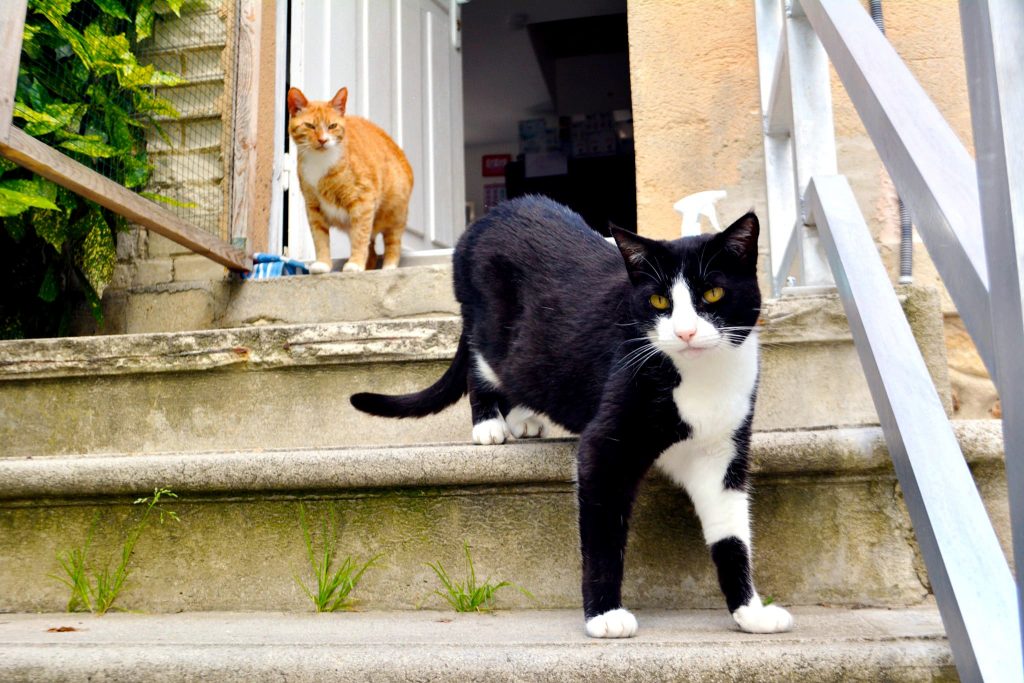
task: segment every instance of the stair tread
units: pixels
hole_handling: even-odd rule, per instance
[[[265,491],[413,486],[436,486],[568,482],[574,478],[575,439],[540,439],[495,446],[476,446],[466,443],[329,448],[172,453],[139,455],[101,454],[0,458],[0,499],[68,495],[111,495],[146,491],[162,485],[182,492]],[[778,475],[806,475],[814,473],[864,472],[891,467],[880,427],[849,427],[845,428],[754,433],[752,448],[752,468],[755,473]],[[1002,456],[1001,428],[997,420],[955,421],[953,427],[969,463],[1001,460]]]
[[[637,610],[641,632],[630,640],[594,640],[583,635],[581,614],[576,610],[526,610],[473,614],[434,611],[313,613],[251,613],[109,614],[101,618],[75,614],[0,614],[0,677],[32,676],[53,680],[87,671],[106,680],[179,680],[202,676],[252,680],[285,674],[288,680],[322,680],[328,674],[354,680],[370,675],[379,680],[507,680],[540,677],[556,680],[584,680],[578,677],[598,675],[605,680],[675,680],[684,675],[690,680],[791,680],[797,673],[805,680],[836,673],[848,678],[871,680],[873,672],[888,671],[895,681],[923,671],[952,671],[952,661],[940,616],[932,603],[901,609],[845,609],[801,606],[793,610],[796,626],[791,633],[763,635],[740,633],[724,610]],[[47,632],[59,626],[72,626],[75,632]]]

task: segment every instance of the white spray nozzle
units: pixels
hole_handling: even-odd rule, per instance
[[[705,216],[716,230],[720,230],[715,203],[727,196],[727,192],[720,190],[708,190],[689,195],[677,201],[672,207],[682,215],[681,236],[690,236],[700,234],[700,216]]]

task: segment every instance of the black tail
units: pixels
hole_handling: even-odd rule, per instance
[[[431,386],[419,392],[403,395],[394,396],[372,393],[358,393],[351,396],[351,404],[360,411],[383,417],[421,417],[439,412],[459,400],[467,392],[467,377],[469,365],[469,350],[466,336],[464,332],[460,337],[455,357],[451,365],[438,381]]]

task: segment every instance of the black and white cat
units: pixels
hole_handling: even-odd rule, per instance
[[[614,230],[618,251],[567,208],[545,198],[525,197],[499,205],[467,230],[454,252],[454,289],[462,310],[463,330],[453,364],[432,387],[402,397],[363,393],[351,397],[353,406],[371,414],[394,417],[424,416],[441,410],[469,391],[475,443],[486,444],[542,435],[545,417],[580,436],[577,464],[579,516],[583,570],[582,588],[587,634],[594,637],[633,637],[638,621],[620,603],[628,520],[640,481],[654,463],[687,491],[697,511],[728,608],[742,630],[761,633],[785,631],[793,626],[789,612],[775,605],[762,605],[751,577],[751,536],[747,487],[751,423],[758,378],[758,342],[753,330],[761,303],[756,274],[758,219],[750,212],[722,232],[664,242]]]

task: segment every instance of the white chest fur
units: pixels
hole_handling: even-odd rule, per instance
[[[299,155],[299,170],[303,181],[316,196],[321,210],[330,225],[340,227],[346,227],[350,221],[348,213],[345,209],[328,200],[320,191],[320,182],[324,177],[341,159],[342,149],[336,145],[322,150],[311,150]]]
[[[677,363],[683,381],[673,392],[673,398],[681,417],[692,429],[691,437],[670,447],[658,460],[658,466],[671,474],[687,460],[697,457],[723,458],[731,460],[733,456],[732,437],[747,415],[751,406],[751,397],[758,374],[758,342],[756,333],[751,333],[741,346],[695,359],[692,363]]]

